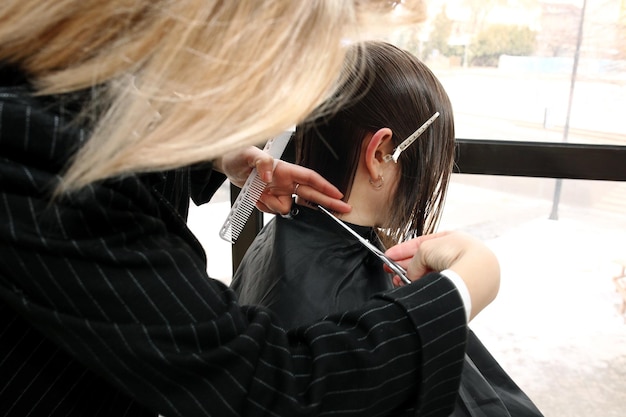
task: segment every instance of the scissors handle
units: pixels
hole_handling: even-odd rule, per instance
[[[399,270],[394,270],[394,268],[390,266],[390,267],[400,278],[405,284],[410,284],[413,282],[406,276],[406,272],[403,268],[399,267]]]
[[[394,261],[389,258],[385,255],[383,254],[384,258],[383,260],[388,267],[397,275],[399,276],[402,281],[406,284],[410,284],[412,282],[408,279],[406,270]]]

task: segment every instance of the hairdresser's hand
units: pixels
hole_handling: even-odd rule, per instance
[[[291,207],[293,194],[297,194],[304,199],[340,213],[347,213],[352,209],[348,204],[340,200],[343,196],[340,191],[317,173],[309,169],[279,160],[274,160],[270,155],[258,148],[252,146],[241,150],[231,152],[214,161],[214,168],[226,175],[233,184],[242,187],[254,167],[258,170],[262,180],[268,183],[257,205],[258,209],[268,213],[287,214]]]
[[[493,301],[499,289],[500,277],[499,263],[493,252],[482,242],[466,234],[458,232],[443,232],[424,236],[397,245],[387,250],[386,254],[406,268],[408,276],[413,282],[429,272],[449,269],[457,273],[464,281],[470,293],[472,305],[471,319],[485,307]],[[400,286],[400,280],[396,276],[393,283]]]

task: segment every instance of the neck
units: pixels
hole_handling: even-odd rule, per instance
[[[359,226],[374,227],[378,225],[378,223],[369,209],[368,210],[369,205],[364,203],[361,198],[354,198],[352,193],[351,196],[346,202],[352,206],[352,209],[350,213],[335,213],[336,216],[343,221]],[[295,201],[298,205],[317,210],[317,205],[305,200],[300,197],[296,197]]]
[[[371,183],[369,172],[363,169],[358,169],[355,176],[347,203],[352,206],[351,212],[343,215],[340,218],[345,221],[358,225],[374,227],[384,227],[388,224],[390,207],[393,202],[394,178],[393,171],[389,170],[383,173],[382,186],[377,187]]]
[[[383,201],[376,201],[376,197],[377,193],[371,187],[359,181],[354,181],[351,192],[347,202],[352,206],[352,210],[348,213],[338,215],[342,220],[356,225],[373,227],[381,225],[382,221],[381,213],[385,210],[382,206]]]

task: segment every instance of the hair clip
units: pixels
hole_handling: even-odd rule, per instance
[[[435,112],[432,116],[411,135],[401,143],[394,149],[392,154],[388,154],[383,157],[383,162],[388,162],[392,160],[396,163],[401,153],[416,140],[420,137],[426,129],[435,121],[439,115],[439,112]]]

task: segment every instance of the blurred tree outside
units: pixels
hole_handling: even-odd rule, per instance
[[[525,56],[532,55],[535,49],[535,44],[536,34],[527,27],[511,25],[492,25],[479,33],[472,42],[470,64],[473,66],[486,66],[497,67],[500,55]]]
[[[449,63],[462,63],[465,67],[469,64],[481,66],[488,65],[497,65],[497,57],[494,64],[493,56],[497,54],[520,55],[531,53],[535,51],[535,36],[529,28],[523,29],[518,25],[489,23],[489,15],[495,10],[506,6],[511,0],[460,0],[463,12],[461,16],[448,13],[447,3],[445,1],[439,10],[431,19],[428,40],[418,56],[423,59],[443,57],[452,58]],[[519,0],[527,7],[531,7],[536,4],[536,0]],[[496,39],[489,39],[491,35],[496,35]]]
[[[453,21],[447,16],[445,4],[442,9],[435,17],[432,24],[433,29],[430,34],[429,39],[424,49],[424,56],[427,57],[431,56],[435,53],[439,53],[445,56],[451,56],[448,43],[452,33]]]

